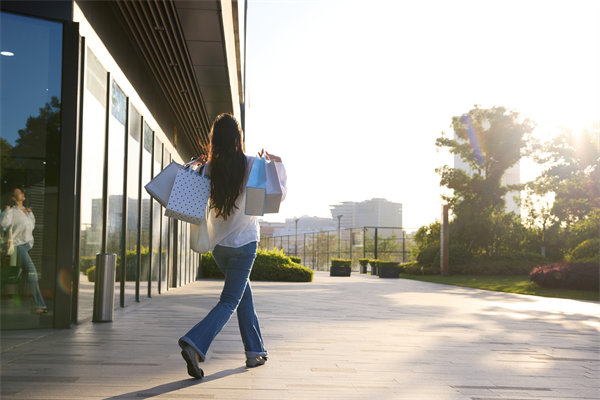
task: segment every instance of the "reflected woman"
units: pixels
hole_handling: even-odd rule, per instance
[[[12,236],[15,248],[17,252],[17,265],[27,273],[27,280],[34,304],[33,313],[39,314],[48,313],[47,307],[42,296],[39,288],[37,271],[29,254],[29,250],[33,247],[34,239],[32,233],[35,226],[35,217],[31,209],[22,205],[26,198],[25,194],[21,188],[16,187],[10,192],[11,196],[12,206],[8,205],[2,213],[0,217],[0,225],[5,228],[12,227]]]

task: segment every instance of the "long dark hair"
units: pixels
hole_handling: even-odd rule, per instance
[[[225,113],[217,116],[212,126],[210,137],[210,146],[209,159],[211,167],[211,184],[210,207],[215,209],[217,217],[221,216],[225,219],[237,208],[235,204],[238,197],[243,191],[246,172],[246,158],[243,150],[242,131],[238,121],[230,114]]]

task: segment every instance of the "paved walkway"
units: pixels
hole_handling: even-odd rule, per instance
[[[349,278],[333,278],[318,272],[313,283],[254,282],[255,299],[270,359],[265,366],[246,370],[235,316],[216,339],[203,366],[206,376],[200,381],[189,379],[176,340],[213,306],[223,283],[216,281],[201,281],[117,312],[113,323],[87,323],[70,330],[2,332],[1,399],[346,399],[467,399],[471,400],[600,399],[600,304],[596,303],[500,293],[406,280],[387,280],[357,274]]]

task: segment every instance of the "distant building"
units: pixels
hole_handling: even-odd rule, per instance
[[[332,216],[337,228],[337,219],[341,214],[340,224],[341,228],[381,227],[402,227],[402,204],[393,202],[380,198],[376,198],[360,202],[351,202],[347,201],[342,203],[330,206]]]
[[[336,222],[330,218],[304,216],[296,218],[288,218],[284,223],[280,222],[270,222],[262,221],[260,222],[261,232],[261,236],[274,237],[291,235],[324,231],[332,231],[337,229],[337,222]],[[296,226],[296,220],[298,220],[298,224]]]

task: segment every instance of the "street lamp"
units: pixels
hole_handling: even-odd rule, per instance
[[[298,223],[299,219],[295,219],[295,255],[297,258],[297,237]]]
[[[341,258],[341,218],[344,216],[342,215],[337,215],[338,221],[338,258]]]

